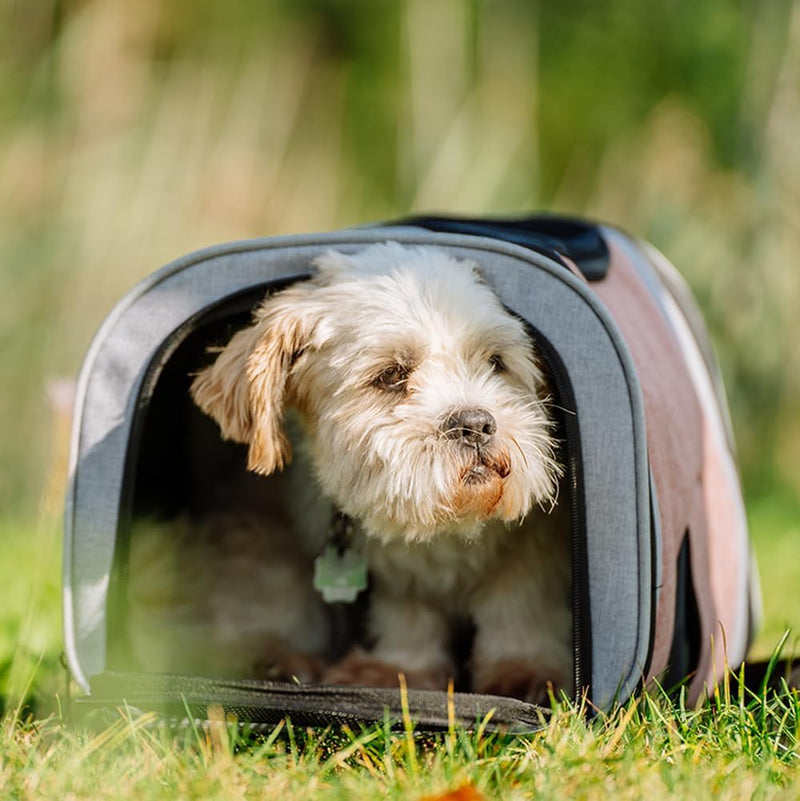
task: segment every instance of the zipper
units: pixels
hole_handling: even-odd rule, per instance
[[[561,422],[564,438],[562,450],[565,473],[562,486],[567,490],[570,514],[571,575],[573,676],[574,699],[579,700],[588,687],[591,674],[591,660],[592,646],[591,637],[586,518],[579,426],[574,393],[564,364],[552,344],[528,322],[523,320],[542,360],[545,364],[557,404],[564,410]]]

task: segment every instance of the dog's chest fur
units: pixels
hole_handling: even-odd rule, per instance
[[[504,529],[484,532],[484,536],[468,543],[457,537],[450,538],[444,537],[433,541],[416,544],[411,543],[378,541],[367,537],[363,545],[367,563],[374,580],[390,585],[394,594],[401,595],[408,594],[434,601],[439,605],[456,604],[475,589],[486,570],[491,568],[502,545],[501,540],[510,536],[502,525],[492,525],[491,529]]]
[[[487,522],[478,536],[466,539],[462,536],[445,534],[437,539],[421,543],[386,542],[364,537],[363,548],[372,579],[393,595],[421,598],[451,614],[464,614],[472,597],[482,592],[487,581],[494,581],[506,562],[540,558],[542,538],[546,537],[556,521],[542,513],[534,513],[521,525],[507,525],[497,522]],[[557,548],[558,559],[563,560],[562,548]],[[537,564],[528,568],[538,574]],[[562,572],[564,566],[558,565],[557,572]],[[543,572],[547,572],[547,566],[541,565]]]

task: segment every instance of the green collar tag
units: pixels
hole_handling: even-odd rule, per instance
[[[323,600],[327,603],[341,602],[346,603],[353,603],[360,592],[368,587],[367,566],[362,554],[350,547],[342,551],[330,543],[314,561],[313,587],[322,594]]]

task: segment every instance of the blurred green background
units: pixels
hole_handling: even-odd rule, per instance
[[[0,0],[0,334],[3,390],[0,396],[0,683],[24,683],[27,666],[58,653],[58,525],[66,468],[71,384],[93,333],[116,301],[145,274],[189,251],[224,240],[335,228],[420,210],[477,214],[551,210],[600,217],[656,244],[686,275],[706,315],[726,378],[767,599],[767,624],[758,648],[766,652],[787,623],[800,622],[800,602],[792,593],[800,578],[800,346],[800,2],[796,0],[616,0],[226,0]]]

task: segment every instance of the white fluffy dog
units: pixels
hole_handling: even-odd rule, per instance
[[[262,619],[258,650],[275,646],[291,662],[325,653],[324,603],[311,587],[311,563],[330,539],[330,519],[340,512],[351,524],[334,549],[368,568],[370,581],[367,611],[368,640],[323,670],[323,682],[395,686],[402,672],[411,687],[445,689],[450,679],[466,672],[471,690],[542,701],[549,685],[569,690],[572,672],[569,543],[564,508],[555,505],[560,474],[543,371],[523,324],[504,309],[473,263],[456,259],[442,249],[385,243],[351,254],[329,252],[315,260],[315,276],[268,296],[256,312],[253,325],[235,334],[213,363],[195,378],[191,395],[202,410],[217,420],[224,438],[248,444],[248,470],[267,476],[285,468],[296,451],[288,479],[291,489],[279,490],[289,509],[288,521],[261,535],[261,557],[269,563],[258,590],[272,599],[258,608]],[[466,621],[474,631],[467,667],[456,665],[452,648],[453,633]],[[301,436],[289,437],[286,415],[289,408],[298,412]],[[275,592],[291,595],[288,584],[296,588],[292,602],[276,600]],[[270,571],[285,577],[280,588],[275,587]],[[214,572],[225,574],[227,562],[218,560]],[[302,633],[304,618],[317,634]],[[229,524],[214,523],[215,536]],[[235,581],[222,582],[229,594]]]

